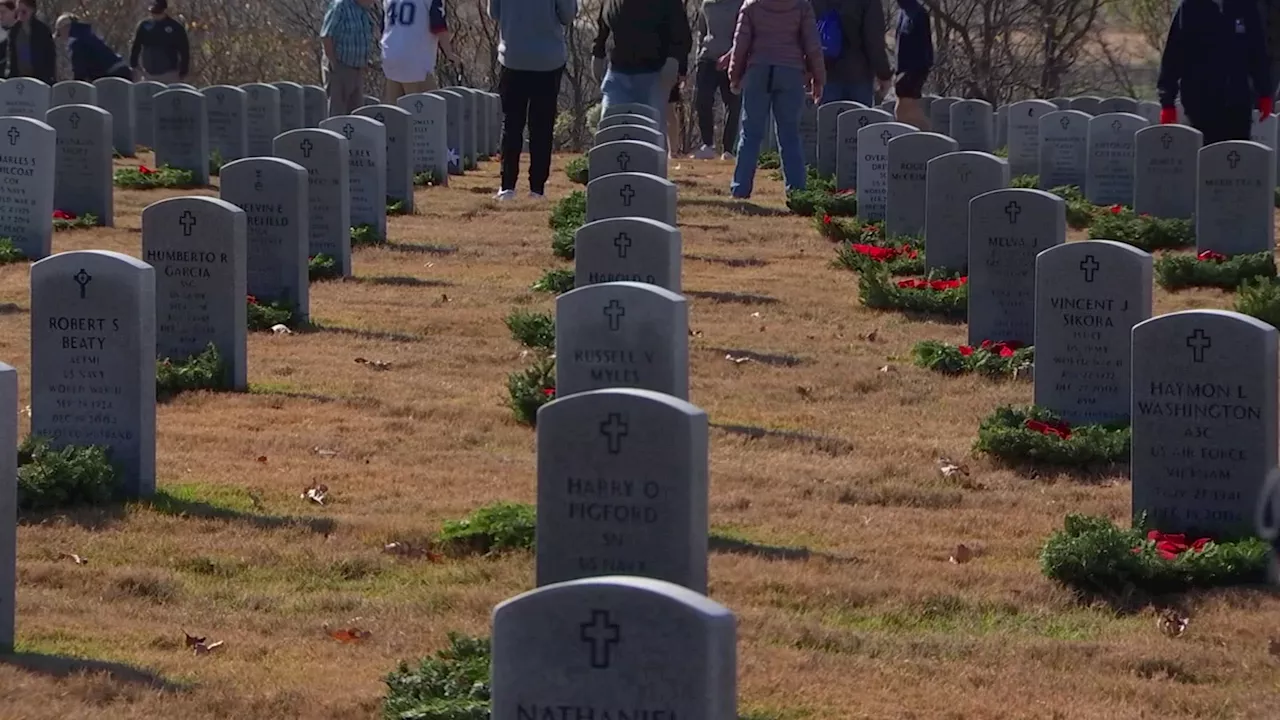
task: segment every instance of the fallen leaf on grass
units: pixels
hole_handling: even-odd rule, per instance
[[[696,331],[698,330],[689,329],[689,337],[700,337],[703,335],[702,331]]]
[[[389,362],[359,358],[355,358],[356,363],[368,366],[376,370],[388,370],[391,366]]]
[[[207,644],[202,642],[193,646],[194,654],[198,656],[209,653],[225,644],[223,640]]]
[[[21,414],[28,417],[32,416],[31,415],[31,405],[27,405],[22,408]]]
[[[294,334],[292,330],[286,326],[282,324],[276,324],[271,327],[271,331],[277,335],[290,335]]]
[[[880,373],[885,373],[896,372],[896,369],[889,365],[885,365],[878,369]]]
[[[207,638],[202,636],[194,636],[184,630],[185,642],[185,647],[191,648],[206,642]]]
[[[328,635],[332,638],[340,642],[349,644],[362,642],[372,636],[371,631],[363,630],[356,627],[347,628],[332,630],[327,630]]]
[[[745,363],[750,362],[750,357],[736,357],[731,354],[726,354],[725,359],[736,364],[741,364]]]
[[[949,562],[953,564],[964,564],[970,561],[973,557],[973,553],[970,548],[963,544],[958,544],[949,558]]]
[[[1189,623],[1189,618],[1183,615],[1176,610],[1172,609],[1167,609],[1160,612],[1156,621],[1158,629],[1167,636],[1173,638],[1180,637],[1185,631]]]
[[[938,459],[939,470],[944,478],[953,478],[959,476],[969,477],[970,473],[966,465],[954,461],[944,456]]]
[[[58,555],[60,559],[70,559],[77,565],[84,565],[88,563],[88,560],[76,554],[67,552],[62,552]]]
[[[1273,637],[1269,639],[1268,648],[1269,653],[1274,657],[1280,657],[1280,637]]]
[[[796,390],[799,395],[804,399],[808,400],[812,398],[812,388],[804,386],[797,386]]]
[[[305,489],[302,495],[302,499],[312,501],[319,505],[324,505],[328,490],[327,485],[321,484],[313,484]]]
[[[758,311],[751,313],[751,317],[754,318],[758,318],[756,319],[762,318],[762,314]]]
[[[868,342],[876,342],[878,335],[878,329],[875,329],[867,333],[861,333],[858,335],[859,339]]]
[[[268,457],[264,455],[257,457],[257,462],[262,463],[267,463],[268,461]]]
[[[338,451],[331,450],[322,448],[318,446],[313,447],[314,453],[323,457],[332,457],[338,455]]]

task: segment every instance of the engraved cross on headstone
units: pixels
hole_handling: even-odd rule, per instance
[[[1118,132],[1122,129],[1123,125],[1117,118],[1111,125],[1112,131]]]
[[[423,111],[424,105],[422,100],[416,100],[414,103],[415,110],[417,113],[421,113]]]
[[[381,123],[385,123],[385,114],[380,111],[373,115],[374,119]]]
[[[86,299],[86,287],[92,279],[92,276],[83,268],[72,277],[76,281],[80,288],[80,299]]]
[[[619,258],[626,259],[628,248],[632,245],[632,241],[628,234],[624,232],[619,234],[614,240],[614,244],[617,249]]]
[[[883,143],[887,144],[894,136],[888,129],[882,132],[880,137]]]
[[[21,136],[21,132],[15,127],[11,127],[7,134],[11,146],[16,145]]]
[[[1080,264],[1080,269],[1084,272],[1085,282],[1090,283],[1094,282],[1095,273],[1101,268],[1093,255],[1087,255]]]
[[[620,642],[620,626],[610,621],[609,612],[605,610],[591,610],[591,621],[580,624],[580,640],[590,646],[590,663],[592,668],[599,669],[606,669],[610,667],[612,647]]]
[[[1192,349],[1194,362],[1199,363],[1204,362],[1204,351],[1212,346],[1211,338],[1207,335],[1203,329],[1197,328],[1186,340],[1187,347]]]
[[[302,152],[304,158],[310,158],[312,153],[313,145],[309,139],[305,139],[300,143],[299,147]]]
[[[1070,125],[1070,118],[1065,116],[1060,119],[1060,125],[1065,131]]]
[[[621,440],[628,435],[629,429],[628,424],[620,413],[610,413],[605,421],[600,424],[600,434],[606,438],[609,454],[619,454],[621,450]]]
[[[1173,142],[1173,137],[1167,132],[1163,133],[1160,139],[1160,142],[1164,150],[1169,150]]]
[[[1237,167],[1241,159],[1241,157],[1237,151],[1232,150],[1227,156],[1229,166],[1233,171]]]
[[[81,119],[78,112],[73,112],[68,118],[69,123],[73,130],[78,128]]]
[[[622,198],[624,207],[630,207],[635,194],[634,190],[630,184],[626,184],[621,189],[619,193],[621,198]]]
[[[354,132],[354,128],[349,122],[342,127],[342,132],[348,140],[352,139]]]
[[[72,86],[67,88],[69,97],[74,100],[78,89],[74,86]]]
[[[16,86],[16,90],[18,95],[20,96],[24,94],[26,85],[22,82],[18,82]]]
[[[609,324],[610,331],[619,331],[621,320],[625,315],[625,309],[619,300],[614,299],[603,310],[603,314],[608,318]]]
[[[962,164],[958,169],[959,180],[963,183],[967,183],[969,178],[971,175],[971,168],[966,164]]]
[[[189,210],[187,210],[179,217],[179,224],[183,227],[183,236],[191,236],[193,229],[197,224],[197,219],[193,213]]]
[[[618,154],[616,159],[619,167],[622,172],[627,172],[630,160],[629,152],[623,151]]]
[[[1018,217],[1021,212],[1021,207],[1016,201],[1012,201],[1005,207],[1005,212],[1009,219],[1011,224],[1017,224]]]
[[[870,124],[869,118],[865,115],[861,115],[858,119],[858,124],[859,128],[865,127]]]

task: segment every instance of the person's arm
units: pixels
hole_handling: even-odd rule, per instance
[[[189,74],[190,66],[190,50],[189,39],[184,26],[176,21],[172,21],[175,28],[174,37],[175,52],[178,56],[178,68],[180,80],[185,81]]]
[[[887,82],[892,79],[892,71],[888,58],[885,40],[885,18],[883,8],[879,0],[869,0],[863,3],[864,13],[861,26],[863,34],[862,43],[874,74],[882,82]]]
[[[336,10],[336,5],[331,4],[325,13],[322,23],[321,33],[322,45],[325,58],[331,66],[336,62],[336,55],[334,39],[334,35],[337,31],[337,27],[339,23],[338,14]]]
[[[130,67],[136,72],[139,66],[139,60],[143,45],[143,24],[140,22],[135,31],[135,35],[131,47],[129,58]]]
[[[1166,111],[1176,111],[1176,103],[1183,74],[1184,52],[1183,23],[1184,7],[1179,7],[1172,19],[1161,60],[1157,83],[1157,89],[1163,117],[1167,115]]]
[[[558,19],[562,25],[567,27],[571,25],[576,17],[578,12],[578,0],[556,0],[556,10]]]
[[[607,46],[607,42],[610,35],[610,30],[605,15],[605,3],[602,2],[598,17],[597,26],[597,33],[593,43],[592,52],[593,58],[602,59],[606,58]]]
[[[805,59],[806,69],[811,79],[812,85],[810,89],[811,95],[816,96],[821,92],[826,83],[826,69],[825,60],[817,30],[817,24],[812,7],[806,4],[802,4],[801,41]]]
[[[430,5],[428,23],[428,32],[436,38],[439,47],[447,59],[460,65],[460,61],[452,45],[451,36],[444,10],[443,0],[434,0]]]
[[[488,13],[490,18],[496,21],[500,20],[501,6],[501,0],[489,0],[488,7]]]
[[[735,29],[728,70],[731,88],[740,93],[742,79],[746,70],[754,37],[754,31],[751,20],[749,8],[745,5],[739,14]]]
[[[52,31],[48,26],[41,24],[39,33],[33,33],[33,49],[36,55],[36,71],[39,78],[51,86],[57,82],[57,46],[53,38]]]

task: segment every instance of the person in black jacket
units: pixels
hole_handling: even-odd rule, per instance
[[[0,0],[0,78],[8,77],[8,58],[9,36],[11,29],[16,23],[16,0]]]
[[[915,126],[921,131],[929,132],[930,126],[922,107],[923,88],[934,63],[934,51],[931,32],[931,21],[929,13],[918,0],[897,0],[899,7],[896,35],[897,73],[895,80],[896,108],[896,120]]]
[[[112,49],[94,32],[89,24],[80,21],[76,15],[68,13],[59,17],[55,23],[55,33],[57,37],[66,41],[69,49],[74,80],[92,83],[96,80],[105,77],[116,77],[132,80],[131,69],[126,61]]]
[[[150,8],[151,17],[141,22],[137,28],[131,49],[129,64],[137,75],[139,68],[145,79],[166,83],[184,82],[189,74],[190,56],[188,36],[182,24],[168,15],[168,0],[154,0]]]
[[[604,0],[599,11],[597,33],[592,49],[594,73],[601,82],[602,98],[601,111],[602,118],[611,104],[640,103],[661,111],[668,100],[692,49],[692,36],[682,0]],[[608,47],[611,35],[613,46],[611,52]]]
[[[8,78],[31,78],[40,80],[50,85],[56,83],[56,72],[57,52],[51,29],[36,17],[37,0],[18,0],[15,16],[17,23],[9,30]]]
[[[1203,133],[1204,145],[1229,140],[1249,140],[1253,108],[1257,108],[1263,120],[1272,114],[1273,93],[1265,31],[1256,0],[1183,0],[1173,17],[1161,63],[1157,86],[1161,107],[1160,120],[1163,125],[1177,123],[1176,101],[1180,97],[1189,122]]]

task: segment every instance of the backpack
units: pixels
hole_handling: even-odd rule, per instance
[[[839,14],[835,9],[829,9],[817,21],[817,25],[820,42],[825,59],[836,60],[842,55],[844,46],[844,35]]]

